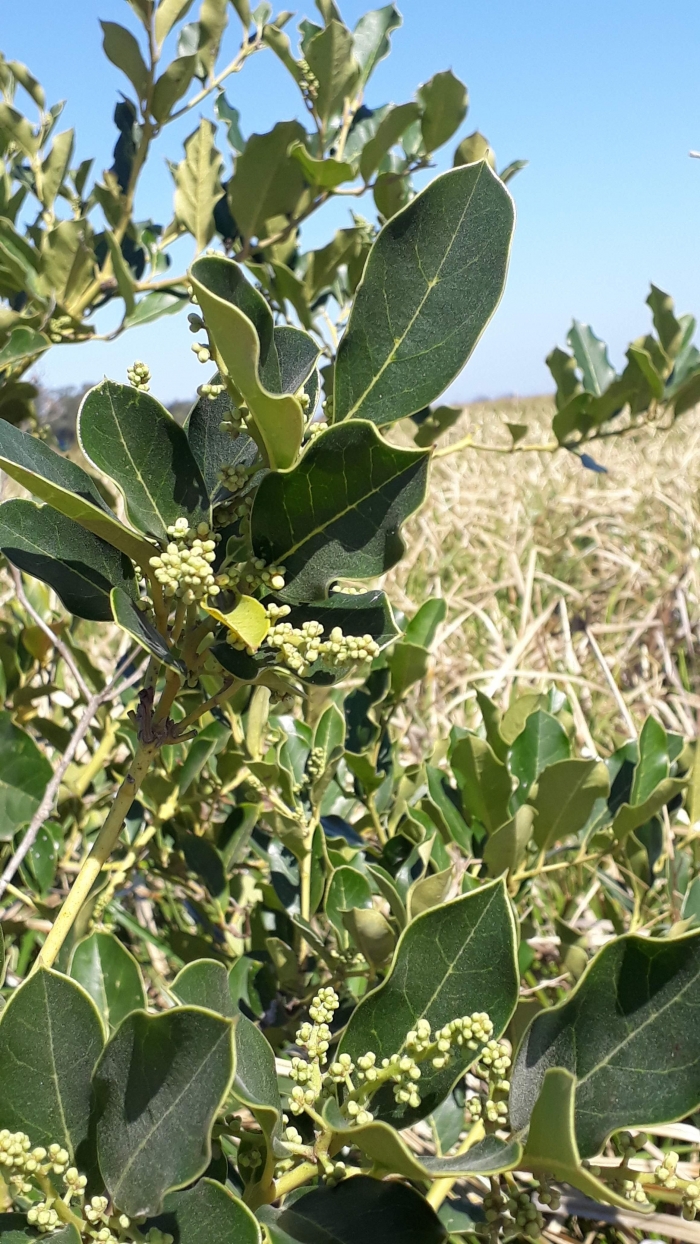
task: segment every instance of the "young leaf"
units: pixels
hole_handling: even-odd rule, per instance
[[[439,627],[444,621],[447,611],[447,606],[444,598],[439,598],[425,601],[421,606],[408,624],[404,633],[405,640],[411,644],[430,649],[434,641]]]
[[[630,799],[631,805],[637,805],[646,801],[660,783],[669,776],[668,738],[665,729],[653,716],[649,715],[643,725],[639,740],[639,759],[635,768]]]
[[[695,1111],[700,1101],[700,1056],[696,1036],[697,997],[700,986],[700,933],[668,939],[627,935],[607,944],[594,958],[567,1000],[537,1015],[524,1037],[513,1069],[510,1111],[515,1131],[527,1125],[549,1068],[562,1067],[576,1077],[575,1135],[582,1158],[599,1152],[610,1133],[621,1128],[671,1122]]]
[[[356,869],[349,866],[342,866],[334,870],[328,888],[325,905],[326,915],[345,943],[345,926],[343,922],[343,913],[353,908],[370,908],[372,900],[372,890],[365,876]]]
[[[370,423],[358,421],[324,431],[315,438],[294,469],[268,474],[261,483],[254,502],[251,519],[251,533],[254,552],[268,563],[286,565],[284,599],[299,601],[323,597],[330,581],[336,577],[367,578],[382,574],[398,561],[404,549],[399,530],[402,523],[422,503],[426,484],[428,453],[400,448],[385,443]]]
[[[202,1009],[182,1007],[152,1017],[138,1010],[127,1017],[109,1041],[96,1068],[93,1078],[100,1111],[97,1126],[97,1147],[101,1173],[114,1204],[130,1217],[159,1214],[166,1193],[187,1185],[207,1168],[211,1155],[211,1125],[229,1090],[234,1068],[231,1022]]]
[[[607,768],[601,761],[578,759],[564,759],[548,766],[540,776],[537,793],[532,802],[537,818],[534,829],[534,840],[539,848],[546,850],[567,836],[577,834],[587,823],[597,799],[607,799],[611,788]]]
[[[415,1181],[431,1180],[443,1177],[467,1177],[471,1175],[489,1175],[513,1168],[522,1156],[522,1148],[516,1141],[507,1143],[494,1136],[489,1136],[473,1145],[468,1152],[447,1158],[429,1155],[416,1155],[394,1128],[380,1121],[358,1126],[351,1125],[341,1114],[335,1101],[331,1099],[324,1112],[324,1117],[333,1130],[334,1137],[344,1145],[356,1146],[382,1168]]]
[[[458,1017],[478,1011],[488,1011],[496,1036],[504,1031],[517,1001],[519,975],[516,962],[516,933],[510,904],[502,881],[497,881],[420,915],[402,933],[390,972],[382,985],[364,997],[352,1015],[338,1050],[349,1053],[353,1060],[372,1049],[379,1060],[403,1049],[406,1035],[421,1017],[427,1019],[434,1030]],[[395,1102],[392,1091],[381,1091],[373,1100],[382,1118],[402,1128],[431,1113],[477,1056],[479,1051],[461,1050],[444,1069],[437,1069],[425,1063],[420,1083],[421,1104],[417,1112]]]
[[[468,93],[463,83],[448,70],[437,74],[418,90],[418,97],[423,107],[421,122],[421,129],[425,150],[430,153],[448,141],[459,127],[466,116],[468,104]]]
[[[96,931],[77,944],[72,954],[69,975],[80,984],[94,1001],[108,1027],[115,1028],[130,1012],[146,1008],[146,995],[140,969],[135,959],[121,942],[112,933]]]
[[[21,326],[13,328],[9,338],[0,351],[0,368],[4,368],[28,358],[36,357],[50,347],[51,343],[46,335],[33,329]]]
[[[436,178],[383,228],[372,248],[345,333],[340,344],[335,367],[334,419],[363,418],[382,425],[427,407],[463,368],[496,308],[504,287],[514,220],[513,202],[504,186],[484,162],[454,169]]]
[[[13,723],[10,712],[0,710],[0,841],[11,841],[19,826],[30,821],[39,804],[45,788],[52,775],[51,766],[30,735]]]
[[[69,978],[49,969],[40,968],[15,990],[0,1017],[0,1116],[5,1127],[28,1132],[33,1144],[48,1146],[51,1142],[63,1145],[73,1157],[87,1138],[91,1105],[91,1078],[94,1066],[103,1048],[104,1034],[97,1008],[84,990]]]
[[[227,1188],[212,1179],[203,1178],[193,1187],[183,1191],[169,1194],[164,1203],[164,1213],[158,1219],[160,1229],[182,1244],[243,1244],[261,1244],[262,1238],[260,1228],[254,1216],[244,1203]]]
[[[266,1207],[257,1216],[269,1228],[273,1239],[288,1242],[303,1242],[323,1240],[324,1244],[445,1244],[446,1232],[437,1216],[426,1200],[414,1189],[400,1182],[378,1180],[362,1174],[345,1180],[334,1187],[319,1187],[296,1199],[292,1205],[279,1211]]]
[[[274,345],[272,317],[261,295],[249,285],[235,262],[219,257],[208,257],[196,261],[191,271],[191,278],[209,330],[229,376],[247,403],[258,435],[273,469],[288,467],[295,461],[301,444],[304,422],[301,406],[294,396],[272,393],[266,375],[272,363],[279,384],[279,363]]]
[[[192,5],[193,0],[160,0],[155,17],[155,36],[157,44],[161,45],[174,25],[185,17]]]
[[[149,73],[142,57],[138,42],[128,29],[116,23],[108,21],[100,21],[103,32],[103,49],[108,59],[125,74],[132,84],[140,101],[145,99],[148,91]]]
[[[0,466],[14,479],[35,495],[69,518],[122,551],[139,565],[148,566],[148,560],[153,554],[153,546],[122,525],[108,508],[91,477],[76,464],[60,456],[39,440],[0,419]]]
[[[215,127],[211,121],[203,117],[198,128],[185,141],[185,158],[177,167],[175,173],[176,186],[175,203],[175,213],[177,218],[194,237],[198,252],[206,248],[215,234],[214,207],[223,194],[220,177],[222,165],[221,154],[214,145]]]
[[[149,534],[165,542],[169,539],[167,528],[181,517],[186,517],[192,527],[210,518],[209,501],[202,476],[190,450],[186,435],[165,408],[151,395],[127,385],[106,380],[90,390],[83,400],[78,417],[78,438],[84,454],[98,469],[113,479],[123,493],[130,520]]]
[[[263,642],[270,628],[270,623],[264,605],[253,597],[241,595],[233,610],[226,614],[215,608],[205,607],[210,616],[225,626],[236,638],[244,643],[248,649],[257,650]]]
[[[110,591],[114,585],[121,586],[127,594],[135,599],[137,594],[132,563],[115,548],[48,505],[40,506],[28,500],[15,499],[0,505],[0,547],[7,558],[20,569],[49,584],[56,592],[67,609],[77,616],[96,621],[112,621]]]
[[[470,733],[458,741],[452,752],[451,765],[461,792],[464,806],[489,832],[493,832],[505,823],[509,818],[508,810],[512,787],[510,775],[504,764],[498,759],[488,743]]]
[[[598,1179],[582,1166],[575,1134],[575,1097],[576,1083],[573,1075],[561,1068],[550,1068],[545,1075],[541,1092],[532,1114],[523,1164],[529,1169],[550,1173],[556,1178],[577,1188],[595,1200],[611,1203],[626,1208],[630,1207],[628,1202],[608,1184]],[[643,1203],[638,1207],[643,1212],[648,1212],[652,1205]]]

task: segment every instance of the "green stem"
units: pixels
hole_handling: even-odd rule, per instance
[[[427,1201],[435,1211],[439,1209],[455,1183],[456,1179],[447,1177],[434,1181],[427,1195]],[[457,1155],[461,1155],[467,1152],[475,1143],[484,1137],[484,1126],[482,1121],[478,1120],[471,1128],[457,1151]]]
[[[317,1175],[318,1169],[316,1162],[307,1161],[285,1174],[275,1181],[272,1187],[272,1200],[276,1200],[286,1195],[297,1188],[302,1186]]]
[[[146,744],[138,748],[130,769],[122,784],[101,830],[89,854],[84,861],[72,887],[59,913],[36,961],[34,969],[52,966],[68,934],[103,867],[117,843],[126,816],[142,784],[158,748],[158,744]]]

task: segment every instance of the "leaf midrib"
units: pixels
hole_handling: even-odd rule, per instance
[[[480,170],[448,246],[438,267],[435,275],[428,283],[427,288],[406,328],[398,339],[394,338],[394,345],[392,349],[378,371],[374,373],[372,380],[354,404],[343,417],[345,419],[352,418],[355,412],[359,409],[390,365],[394,362],[396,354],[415,324],[433,290],[439,282],[441,271],[449,256],[454,245],[468,209],[479,185],[482,177],[482,170]],[[387,317],[388,326],[391,331],[391,324]]]

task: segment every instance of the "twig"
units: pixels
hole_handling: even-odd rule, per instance
[[[49,639],[69,668],[84,699],[90,701],[91,693],[79,671],[72,655],[63,641],[42,618],[30,603],[24,591],[20,571],[15,567],[11,567],[12,576],[14,580],[18,598],[22,606]]]
[[[143,671],[141,667],[117,688],[121,673],[117,673],[112,681],[90,698],[66,748],[65,752],[45,790],[44,795],[29,825],[19,846],[12,856],[0,877],[0,899],[1,899],[27,854],[33,845],[43,824],[53,810],[55,799],[65,774],[75,755],[78,747],[84,738],[99,707],[111,698],[115,698],[140,678]]]

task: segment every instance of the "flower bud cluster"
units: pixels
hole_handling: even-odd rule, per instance
[[[231,493],[236,493],[246,486],[251,476],[257,468],[252,469],[240,464],[224,465],[219,472],[219,478],[226,489]]]
[[[485,1222],[479,1233],[497,1241],[502,1231],[507,1235],[519,1234],[531,1239],[538,1239],[544,1227],[544,1218],[533,1202],[533,1195],[528,1192],[515,1192],[506,1194],[499,1188],[488,1193],[484,1198],[483,1204],[485,1215]]]
[[[306,1058],[295,1057],[291,1061],[290,1078],[296,1082],[289,1099],[289,1108],[293,1114],[299,1115],[308,1107],[313,1105],[321,1094],[324,1078],[321,1069],[326,1063],[331,1037],[329,1024],[339,1006],[339,999],[333,987],[321,987],[313,998],[309,1010],[311,1023],[307,1021],[301,1025],[296,1034],[296,1044],[306,1051]]]
[[[163,553],[150,559],[149,563],[154,569],[156,578],[164,587],[164,595],[169,598],[175,597],[189,604],[219,594],[220,590],[210,565],[215,559],[216,540],[211,537],[209,525],[202,521],[193,532],[190,528],[186,518],[181,518],[166,530],[172,539]]]
[[[658,1183],[663,1185],[667,1189],[672,1190],[677,1187],[678,1181],[676,1172],[679,1159],[678,1153],[674,1151],[670,1151],[665,1156],[662,1162],[655,1170],[654,1174]]]
[[[330,664],[341,667],[354,662],[365,663],[374,659],[379,654],[379,647],[370,634],[355,636],[346,636],[340,627],[336,626],[331,631],[328,639],[323,640],[324,625],[317,621],[307,621],[299,628],[295,628],[290,622],[278,621],[271,626],[266,639],[266,644],[276,650],[283,664],[302,677],[320,657]],[[278,613],[277,617],[286,615]]]
[[[286,570],[285,565],[267,565],[263,559],[255,559],[245,576],[245,580],[250,592],[262,586],[275,591],[281,591],[285,585],[284,575]]]
[[[191,349],[196,355],[200,363],[208,363],[211,359],[211,354],[208,347],[200,343],[196,342],[192,344]]]
[[[326,760],[326,753],[324,748],[320,747],[316,747],[311,750],[308,756],[305,769],[308,780],[313,782],[324,772]]]
[[[136,389],[144,392],[148,392],[148,388],[151,378],[151,374],[148,365],[140,361],[135,361],[131,367],[127,368],[127,377],[131,385]]]
[[[227,432],[234,438],[247,428],[247,423],[249,416],[249,410],[244,404],[239,407],[235,407],[230,410],[225,418],[219,425],[219,430],[223,432]]]
[[[214,401],[218,396],[225,391],[225,385],[222,384],[206,383],[201,385],[197,388],[197,392],[200,397],[206,397]]]

